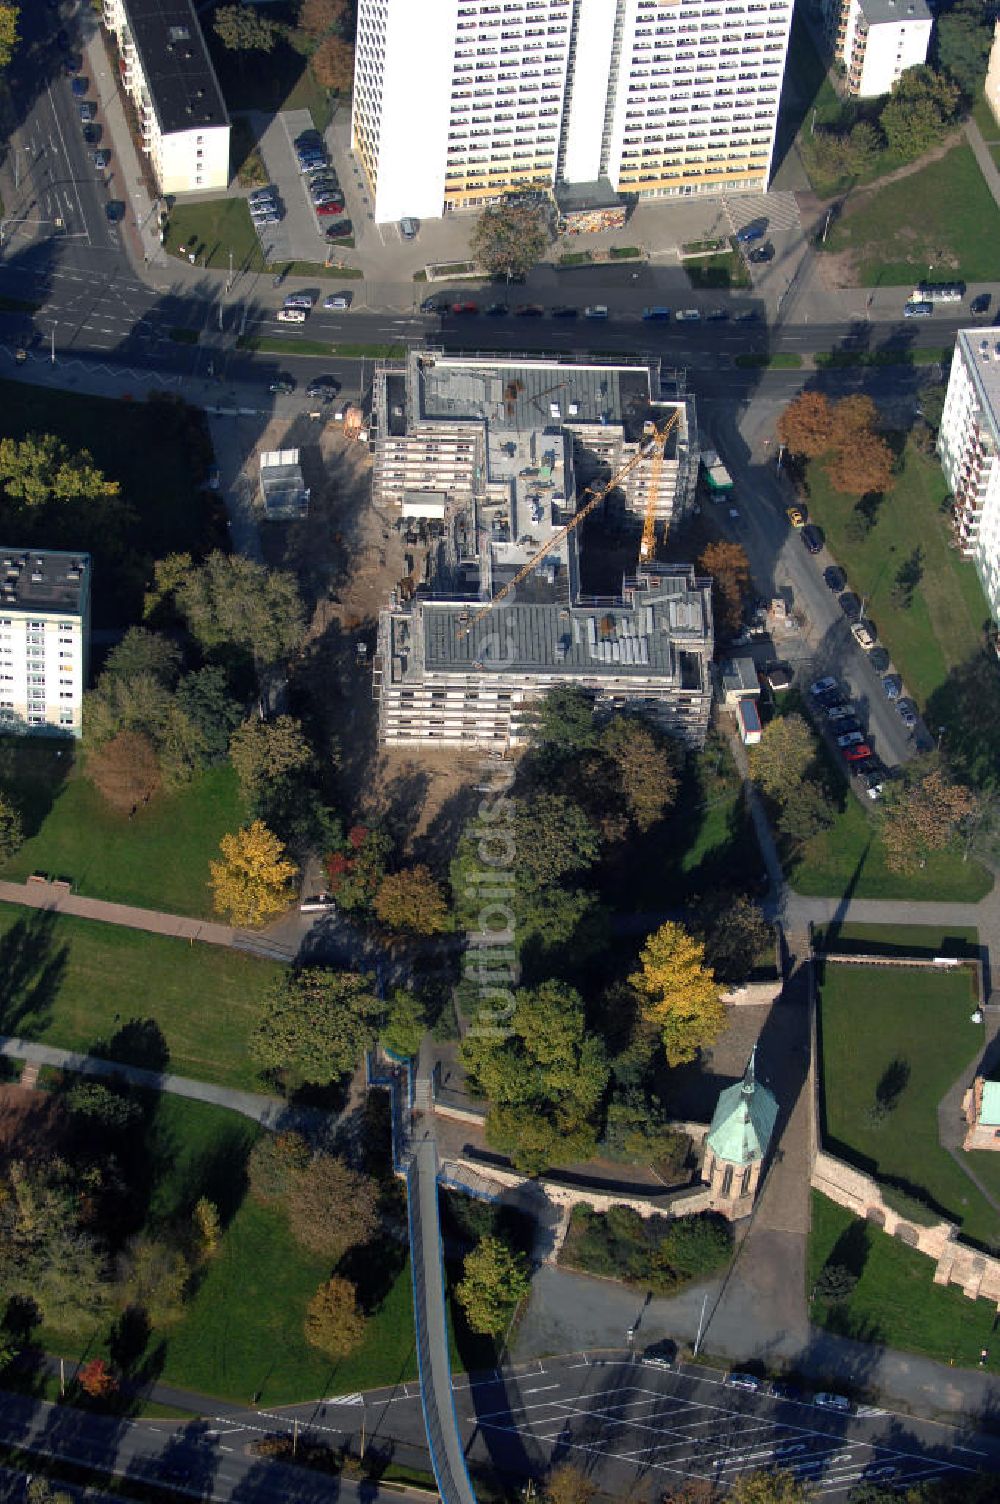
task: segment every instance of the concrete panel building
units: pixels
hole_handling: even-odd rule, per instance
[[[987,73],[984,85],[985,97],[995,120],[1000,124],[1000,18],[995,23],[994,39],[990,54]]]
[[[118,44],[122,83],[137,111],[144,147],[161,193],[167,195],[229,187],[230,127],[225,104],[191,0],[104,0],[104,22]]]
[[[764,190],[768,183],[793,4],[782,0],[502,0],[360,0],[352,120],[353,144],[369,181],[377,223],[408,216],[435,217],[452,209],[475,209],[513,191],[551,191],[560,185],[597,188],[638,198]]]
[[[405,365],[381,363],[375,372],[373,500],[378,508],[429,539],[427,575],[380,612],[374,683],[382,742],[506,749],[521,742],[526,709],[556,683],[577,682],[611,705],[644,704],[663,725],[694,744],[703,740],[710,710],[713,633],[710,584],[687,566],[642,565],[612,595],[590,596],[582,589],[580,531],[565,532],[590,484],[597,488],[632,458],[637,460],[618,497],[621,510],[640,516],[648,503],[665,526],[689,506],[697,473],[694,405],[680,393],[661,397],[661,373],[656,365],[459,355],[414,350]],[[677,419],[658,456],[639,449],[669,417]],[[509,597],[486,609],[542,550],[544,554]]]
[[[91,566],[88,554],[0,547],[0,730],[79,737],[82,733],[82,701],[89,663]]]
[[[975,562],[994,620],[1000,621],[1000,416],[1000,329],[977,328],[958,332],[938,439],[938,449],[943,470],[954,498],[955,527],[964,553]]]
[[[864,98],[888,94],[905,69],[925,63],[929,47],[933,22],[925,0],[826,0],[824,11],[828,42],[835,58],[845,66],[848,91],[854,96]]]

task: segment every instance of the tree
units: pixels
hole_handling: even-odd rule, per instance
[[[296,1176],[306,1168],[311,1158],[309,1143],[297,1132],[263,1133],[253,1145],[247,1163],[247,1173],[250,1192],[255,1199],[265,1203],[275,1203],[283,1200],[290,1190]]]
[[[803,778],[795,787],[794,796],[789,798],[781,809],[777,822],[778,831],[792,847],[799,847],[822,830],[830,828],[834,821],[834,812],[827,792],[823,786],[813,779]]]
[[[506,202],[483,209],[472,234],[471,255],[492,277],[523,278],[541,258],[549,241],[548,223],[543,211],[536,207]]]
[[[931,696],[925,711],[925,722],[936,730],[945,729],[944,743],[949,771],[954,778],[980,791],[1000,789],[1000,664],[992,648],[987,651],[979,650],[950,670],[947,679]]]
[[[447,933],[451,926],[451,915],[442,888],[425,865],[417,864],[383,878],[375,894],[373,908],[378,920],[389,929],[423,935]]]
[[[859,121],[849,131],[820,128],[809,134],[803,144],[803,153],[811,170],[824,179],[837,181],[861,176],[873,163],[883,144],[881,134],[875,126],[866,121]]]
[[[349,1249],[369,1243],[378,1228],[378,1187],[372,1179],[355,1171],[343,1159],[328,1153],[319,1153],[293,1178],[286,1202],[290,1227],[298,1242],[312,1253],[336,1263]]]
[[[674,804],[679,784],[670,741],[638,716],[618,714],[600,732],[600,750],[615,769],[628,816],[640,833],[645,833],[665,817]]]
[[[382,832],[359,824],[348,830],[346,850],[332,852],[325,860],[329,891],[337,900],[338,906],[348,913],[370,908],[386,874],[386,867],[392,851],[392,840]]]
[[[799,1480],[792,1472],[780,1468],[737,1474],[726,1497],[735,1504],[809,1504],[816,1499],[816,1493],[811,1484]]]
[[[278,34],[277,26],[254,6],[245,4],[233,4],[219,7],[213,16],[213,28],[226,49],[237,51],[256,50],[271,52],[275,45]]]
[[[594,718],[594,698],[588,691],[576,685],[557,685],[546,695],[533,705],[526,721],[526,729],[531,743],[536,749],[555,748],[565,756],[571,756],[598,745],[599,734]]]
[[[940,768],[935,768],[921,776],[905,778],[885,789],[882,801],[882,837],[886,852],[886,863],[890,870],[904,873],[913,872],[925,864],[928,855],[947,846],[959,825],[974,816],[977,806],[976,796],[965,786],[951,782]]]
[[[514,838],[518,879],[533,887],[542,888],[558,882],[570,874],[587,871],[600,855],[600,841],[598,833],[577,803],[563,794],[540,792],[518,800],[515,811]]]
[[[220,647],[236,647],[250,653],[258,664],[271,665],[293,653],[301,642],[304,628],[304,611],[293,574],[284,571],[270,570],[241,554],[225,554],[218,550],[210,554],[201,566],[175,570],[172,556],[157,566],[157,602],[171,594],[191,633],[207,652]]]
[[[825,468],[830,482],[834,489],[846,495],[864,496],[873,493],[883,493],[891,489],[894,457],[886,441],[872,431],[860,431],[826,460]]]
[[[726,1011],[720,999],[721,990],[705,960],[705,945],[676,922],[668,922],[650,936],[640,953],[641,970],[630,976],[630,984],[641,994],[643,1019],[659,1030],[668,1064],[679,1065],[695,1059],[699,1050],[713,1044],[725,1027]]]
[[[20,814],[6,795],[0,792],[0,862],[7,862],[20,848],[24,839],[22,822]]]
[[[698,569],[711,576],[713,581],[714,611],[716,621],[723,631],[736,635],[742,624],[744,602],[750,593],[751,581],[749,561],[745,550],[740,544],[725,540],[711,542],[704,550],[698,561]]]
[[[234,834],[224,835],[220,842],[221,862],[210,862],[210,883],[214,891],[213,901],[216,912],[228,914],[233,924],[245,927],[258,926],[287,909],[291,881],[297,870],[293,863],[285,859],[283,843],[259,819]]]
[[[832,415],[830,403],[822,392],[807,389],[794,398],[778,417],[776,428],[778,439],[792,454],[815,458],[827,452],[832,442]]]
[[[828,1263],[821,1270],[813,1291],[813,1298],[829,1304],[843,1303],[848,1300],[858,1283],[858,1276],[844,1265]]]
[[[749,749],[749,764],[752,777],[765,794],[783,805],[792,797],[815,757],[816,747],[812,731],[803,717],[796,713],[772,719],[764,728],[760,741]]]
[[[729,985],[740,985],[748,979],[761,953],[770,943],[773,951],[773,933],[760,908],[745,894],[716,890],[697,903],[695,910],[699,929],[705,944],[705,959],[719,982]]]
[[[349,6],[348,0],[303,0],[298,17],[298,24],[310,37],[319,38],[343,25],[347,17]]]
[[[19,40],[17,28],[20,12],[20,6],[12,4],[0,4],[0,68],[8,68]]]
[[[113,1136],[125,1133],[136,1125],[141,1115],[141,1109],[138,1103],[122,1092],[97,1081],[81,1078],[73,1085],[65,1099],[67,1110],[90,1135],[102,1130]]]
[[[87,775],[109,805],[118,813],[134,813],[140,803],[147,803],[161,786],[161,773],[155,750],[147,737],[137,731],[122,731],[90,754],[86,766]]]
[[[80,1388],[88,1397],[96,1399],[107,1399],[118,1391],[118,1381],[105,1358],[95,1357],[80,1368],[77,1375],[77,1382]]]
[[[587,1476],[577,1467],[571,1464],[565,1463],[553,1468],[545,1482],[545,1497],[549,1504],[589,1504],[594,1497],[596,1489]]]
[[[109,1303],[108,1266],[103,1245],[80,1226],[76,1191],[67,1178],[67,1165],[55,1160],[39,1166],[29,1166],[17,1160],[10,1166],[0,1203],[0,1282],[8,1299],[12,1296],[29,1298],[51,1326],[66,1328],[94,1323],[104,1315]]]
[[[993,36],[989,15],[980,0],[958,0],[954,5],[937,15],[934,32],[938,68],[952,78],[967,99],[973,99],[981,88],[987,67]]]
[[[192,1216],[192,1228],[196,1253],[198,1260],[208,1259],[217,1252],[221,1235],[221,1224],[218,1206],[207,1197],[203,1196],[196,1202]]]
[[[133,627],[128,629],[121,641],[111,649],[105,662],[102,678],[131,680],[147,674],[170,689],[176,683],[181,659],[180,651],[175,643],[161,634],[143,628]]]
[[[27,1481],[25,1489],[25,1497],[28,1504],[73,1504],[73,1496],[66,1491],[54,1489],[49,1481],[43,1476],[36,1474]]]
[[[214,764],[224,762],[228,754],[231,735],[242,719],[241,705],[230,695],[225,671],[220,666],[210,665],[183,676],[177,686],[175,697],[176,705],[200,737],[205,763]]]
[[[141,1235],[131,1239],[119,1261],[120,1288],[125,1303],[144,1312],[152,1326],[170,1325],[182,1316],[191,1273],[188,1263],[179,1249],[160,1239]]]
[[[120,489],[117,481],[108,480],[98,468],[86,449],[74,454],[62,440],[51,434],[30,434],[21,440],[0,438],[0,483],[8,497],[20,501],[27,509],[35,509],[55,503],[90,501],[118,497]],[[0,51],[4,44],[0,36]]]
[[[323,1086],[353,1071],[364,1051],[374,1043],[376,1021],[384,1007],[374,994],[370,978],[358,974],[332,971],[314,967],[291,973],[276,984],[264,1000],[261,1016],[247,1043],[250,1056],[265,1070],[288,1073],[292,1079]]]
[[[889,99],[880,113],[880,125],[890,150],[903,159],[911,160],[938,142],[944,130],[954,119],[960,103],[961,93],[959,86],[944,74],[922,65],[904,70],[894,84]]]
[[[387,1016],[380,1032],[380,1040],[383,1047],[394,1055],[408,1059],[417,1055],[427,1028],[427,1014],[424,1004],[415,992],[396,989],[391,1000]]]
[[[363,1338],[365,1327],[365,1318],[358,1305],[356,1287],[350,1280],[335,1276],[319,1287],[308,1306],[304,1326],[307,1341],[327,1356],[335,1359],[345,1357],[357,1347]]]
[[[344,93],[352,88],[355,58],[354,49],[350,42],[339,36],[328,35],[320,42],[312,56],[311,65],[314,76],[322,87]]]
[[[471,1330],[479,1334],[497,1337],[503,1333],[519,1303],[527,1296],[530,1288],[530,1277],[524,1256],[511,1248],[501,1238],[491,1236],[483,1238],[464,1260],[463,1277],[456,1290],[456,1296]]]
[[[608,1106],[601,1149],[610,1159],[629,1164],[655,1165],[660,1174],[681,1174],[689,1157],[690,1143],[687,1135],[673,1127],[661,1103],[640,1088],[617,1092]]]
[[[253,716],[243,722],[233,733],[229,746],[230,759],[239,779],[244,795],[249,801],[259,797],[265,787],[293,775],[311,770],[314,764],[314,756],[300,721],[288,715],[281,714],[269,721]]]

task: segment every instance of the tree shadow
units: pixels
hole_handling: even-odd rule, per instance
[[[888,1065],[877,1083],[875,1091],[875,1111],[881,1118],[895,1110],[910,1080],[911,1068],[908,1061],[900,1057],[895,1057]]]
[[[169,1063],[170,1055],[165,1037],[157,1021],[152,1018],[133,1017],[124,1024],[108,1039],[97,1038],[87,1052],[109,1061],[161,1074]]]
[[[40,739],[3,735],[0,739],[0,787],[18,810],[25,839],[29,839],[37,833],[60,794],[74,764],[75,748],[69,741],[62,745]]]
[[[50,1021],[55,1000],[64,979],[68,958],[68,946],[55,944],[57,917],[49,911],[34,911],[19,917],[0,939],[0,1032],[14,1036],[23,1028],[34,1034],[41,1032]]]

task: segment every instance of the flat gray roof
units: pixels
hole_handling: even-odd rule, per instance
[[[870,25],[891,22],[905,23],[932,20],[932,15],[924,0],[859,0],[861,11]]]
[[[996,442],[1000,443],[1000,328],[982,327],[958,332],[957,338],[973,383],[978,391],[983,408],[987,411]]]
[[[91,559],[88,553],[0,547],[0,611],[6,608],[64,613],[68,615],[82,615],[89,593]]]

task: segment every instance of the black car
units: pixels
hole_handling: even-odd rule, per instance
[[[313,398],[319,398],[325,401],[331,401],[340,389],[340,382],[330,374],[310,379],[306,389],[306,396]]]
[[[280,374],[271,381],[269,385],[269,392],[277,394],[289,394],[295,390],[296,384],[295,378],[287,374]]]
[[[991,305],[991,294],[987,293],[983,293],[975,297],[970,304],[970,312],[974,315],[984,315],[988,313]]]
[[[729,309],[718,307],[709,310],[705,315],[707,321],[726,321],[730,318]]]
[[[352,222],[348,219],[343,219],[325,229],[325,234],[326,238],[331,241],[348,237],[353,234],[353,229]]]
[[[541,305],[529,304],[517,306],[515,312],[518,317],[540,317],[544,315],[545,310]]]
[[[756,322],[760,320],[760,313],[754,309],[750,309],[741,312],[735,316],[738,322]]]
[[[803,1392],[799,1386],[791,1382],[775,1380],[768,1385],[768,1392],[772,1397],[789,1402],[804,1403],[804,1398]]]
[[[575,318],[579,315],[577,307],[569,305],[561,305],[551,309],[551,316],[554,318]]]
[[[775,255],[774,247],[769,243],[749,252],[747,259],[751,263],[756,264],[767,263],[773,260]]]
[[[102,131],[102,126],[95,124],[89,123],[82,126],[82,136],[85,143],[89,146],[95,146],[100,142]]]
[[[492,303],[484,309],[485,316],[498,317],[506,316],[509,312],[508,306],[504,303]]]
[[[837,594],[841,592],[846,588],[847,580],[845,572],[837,566],[830,565],[824,571],[824,580],[829,589]]]
[[[78,106],[79,116],[81,123],[86,124],[92,123],[96,118],[96,105],[91,101],[84,100]]]
[[[808,552],[813,555],[818,554],[822,549],[824,540],[821,532],[815,525],[808,524],[801,529],[802,541]]]
[[[840,595],[839,600],[840,609],[849,621],[855,622],[861,619],[861,602],[855,593],[849,591]]]
[[[106,216],[109,222],[114,223],[122,221],[126,213],[126,205],[123,201],[117,200],[109,200],[105,207]]]
[[[420,312],[427,314],[434,314],[440,312],[442,308],[437,299],[433,297],[428,297],[421,302],[420,307]],[[493,307],[486,310],[488,313],[493,311]]]
[[[889,669],[891,660],[888,652],[884,647],[876,646],[868,653],[869,662],[876,673],[883,674]]]

